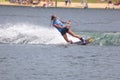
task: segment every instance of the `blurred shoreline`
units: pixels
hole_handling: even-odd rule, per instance
[[[47,4],[45,2],[41,2],[37,4],[22,4],[16,3],[4,2],[0,2],[0,5],[3,6],[20,6],[33,7],[52,7],[65,8],[85,8],[83,7],[82,7],[81,3],[77,3],[76,1],[76,3],[74,2],[70,4],[69,3],[66,7],[65,2],[57,2],[57,5],[55,5],[55,1],[52,6],[50,5],[44,6]],[[103,9],[107,9],[105,8],[109,5],[106,3],[87,3],[89,9],[90,8],[94,8]],[[112,4],[111,6],[110,4],[108,9],[116,9],[120,9],[120,5],[116,5],[118,6],[114,5],[114,8],[113,8]]]

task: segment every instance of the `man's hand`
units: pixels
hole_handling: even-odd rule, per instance
[[[71,27],[71,21],[70,20],[66,22],[66,27],[69,28]]]

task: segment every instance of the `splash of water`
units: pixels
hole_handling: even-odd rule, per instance
[[[90,37],[93,37],[94,41],[92,45],[97,45],[104,46],[102,45],[110,46],[108,45],[116,46],[120,46],[120,32],[84,32],[80,34],[84,34]]]
[[[14,25],[9,25],[8,27],[8,24],[6,28],[6,26],[3,28],[4,27],[0,28],[0,34],[1,32],[0,37],[0,43],[7,43],[22,44],[57,44],[64,43],[64,41],[62,37],[60,35],[56,30],[57,29],[50,28],[46,28],[43,26],[39,26],[28,24],[18,24]]]
[[[8,44],[62,44],[66,43],[66,42],[61,35],[57,30],[53,28],[49,28],[42,26],[38,26],[30,24],[19,24],[11,25],[13,24],[9,24],[2,26],[1,24],[0,27],[0,43],[3,44],[7,43]],[[120,33],[118,32],[102,32],[104,33],[98,32],[79,32],[81,33],[77,33],[79,34],[85,38],[92,37],[94,38],[94,43],[93,41],[92,45],[101,45],[99,46],[108,45],[115,45],[120,46]],[[74,38],[69,35],[68,34],[69,39],[73,40],[74,41],[78,41],[78,39]]]

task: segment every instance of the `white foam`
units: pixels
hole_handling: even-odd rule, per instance
[[[30,24],[16,24],[14,25],[9,25],[9,27],[1,28],[0,29],[0,34],[1,32],[0,37],[0,42],[3,43],[9,43],[24,44],[60,44],[65,42],[65,41],[57,30],[53,28],[48,28],[44,26],[38,26]]]

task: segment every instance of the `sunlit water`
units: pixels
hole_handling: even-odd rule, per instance
[[[21,7],[10,7],[0,6],[0,80],[120,80],[120,69],[119,71],[120,65],[120,53],[119,55],[120,49],[120,17],[119,15],[120,11],[118,10],[108,10],[88,9],[77,9],[47,8],[43,8]],[[51,26],[50,15],[55,14],[60,18],[64,20],[70,20],[72,21],[72,25],[71,29],[77,34],[85,38],[93,37],[94,41],[94,42],[86,46],[78,45],[72,44],[74,45],[67,44],[58,31],[54,28]],[[79,41],[69,35],[67,36],[74,41]]]

